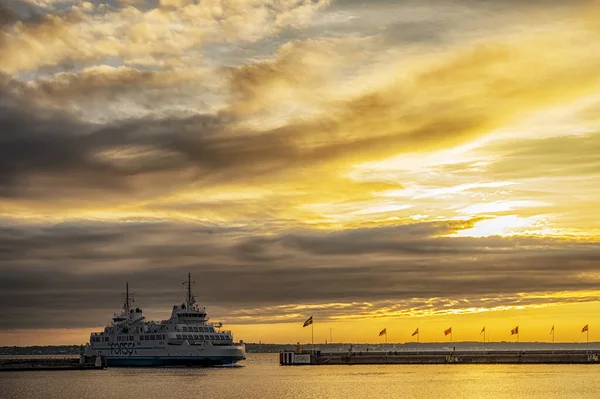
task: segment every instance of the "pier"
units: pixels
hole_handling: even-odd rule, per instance
[[[43,371],[90,370],[101,370],[107,367],[106,357],[102,356],[82,356],[78,358],[54,358],[0,359],[0,372],[29,371]]]
[[[491,350],[487,351],[395,351],[381,352],[365,351],[353,352],[289,351],[280,353],[280,364],[285,366],[292,365],[357,365],[380,364],[595,364],[600,365],[600,351],[589,352],[585,350],[560,350],[556,351],[534,350],[524,350],[506,351]]]

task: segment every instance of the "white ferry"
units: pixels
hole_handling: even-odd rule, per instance
[[[191,277],[188,273],[186,303],[174,306],[170,318],[161,322],[147,321],[140,308],[132,308],[128,284],[127,282],[123,308],[120,313],[113,316],[111,325],[106,327],[103,332],[92,332],[89,341],[85,348],[85,355],[101,355],[106,358],[108,366],[116,367],[199,366],[233,364],[245,358],[245,346],[243,342],[235,343],[231,331],[222,330],[222,323],[209,323],[205,308],[199,308],[191,291]]]

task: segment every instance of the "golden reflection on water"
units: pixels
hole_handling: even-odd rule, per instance
[[[274,398],[306,399],[313,398],[409,398],[421,399],[442,398],[473,399],[519,399],[523,398],[548,399],[600,399],[600,365],[384,365],[283,367],[278,365],[278,354],[250,354],[240,367],[193,369],[184,368],[164,369],[122,369],[114,368],[103,371],[38,372],[0,373],[0,399],[78,399],[165,398],[181,399],[204,398],[241,398],[245,399]]]

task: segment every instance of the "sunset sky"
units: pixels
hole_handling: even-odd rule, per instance
[[[421,341],[445,341],[443,330],[452,325],[454,340],[478,340],[484,324],[492,340],[511,340],[510,329],[520,325],[521,341],[547,341],[554,323],[557,341],[586,341],[581,327],[590,324],[590,341],[600,339],[600,2],[579,0],[324,0],[0,0],[0,345],[82,344],[119,309],[126,280],[148,318],[163,319],[185,296],[181,283],[191,271],[197,298],[215,322],[220,321],[246,342],[308,342],[312,338],[301,322],[314,315],[316,342],[326,340],[332,327],[334,341],[381,342],[378,332],[387,327],[389,342],[408,342],[418,326]]]

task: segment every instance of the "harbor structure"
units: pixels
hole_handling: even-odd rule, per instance
[[[297,352],[280,352],[280,365],[356,365],[379,364],[593,364],[600,365],[599,353],[590,353],[586,350],[571,350],[551,351],[547,350],[503,351],[490,350],[486,351],[445,351],[441,350],[431,351],[419,350],[421,351],[393,351],[381,352],[367,351],[327,352],[317,351],[313,353],[305,351]]]
[[[57,371],[80,370],[104,370],[107,366],[106,358],[103,356],[90,356],[80,355],[80,358],[72,357],[68,357],[58,358],[54,357],[48,358],[16,358],[0,359],[0,372],[31,371]]]
[[[552,339],[550,350],[542,349],[508,350],[486,349],[486,329],[485,325],[480,332],[483,336],[483,350],[462,350],[456,351],[456,346],[439,350],[420,350],[419,327],[410,336],[417,336],[416,349],[409,350],[369,351],[368,347],[364,350],[353,350],[354,346],[350,344],[349,351],[326,351],[314,350],[314,342],[311,351],[303,351],[298,343],[296,351],[286,351],[280,352],[280,365],[324,365],[347,364],[599,364],[600,350],[589,352],[589,325],[585,325],[580,332],[586,333],[586,349],[565,349],[555,350],[554,343],[554,334],[555,328],[553,324],[551,330]],[[450,335],[450,344],[454,343],[452,336],[452,326],[443,331],[445,336]],[[517,335],[517,345],[519,341],[519,325],[510,330],[511,335]],[[379,336],[385,335],[387,344],[387,327],[379,332]],[[304,323],[303,328],[312,322],[312,316]]]

